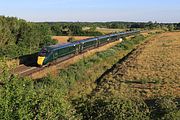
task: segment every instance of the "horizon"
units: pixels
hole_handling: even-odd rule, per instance
[[[146,0],[148,1],[140,0],[135,0],[137,1],[131,0],[122,1],[114,0],[108,0],[104,2],[103,0],[85,0],[87,1],[79,0],[60,0],[62,1],[56,0],[41,0],[37,1],[33,0],[26,1],[20,0],[15,1],[11,0],[1,1],[0,8],[0,15],[4,16],[15,17],[31,22],[120,22],[147,22],[151,21],[153,22],[157,21],[159,23],[179,23],[180,21],[180,9],[179,7],[180,1],[176,0],[170,0],[172,1],[166,0]]]

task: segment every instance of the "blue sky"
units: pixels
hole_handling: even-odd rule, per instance
[[[84,21],[91,21],[89,22],[98,21],[147,21],[170,22],[180,22],[180,0],[0,0],[0,15],[13,16],[24,19],[28,21]]]

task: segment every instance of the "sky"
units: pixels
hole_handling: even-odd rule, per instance
[[[83,22],[98,22],[117,21],[140,22],[154,21],[161,22],[180,22],[180,0],[0,0],[0,15],[17,17],[23,19],[34,22],[54,22],[59,21],[78,22],[76,21]]]

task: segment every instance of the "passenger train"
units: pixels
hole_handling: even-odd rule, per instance
[[[96,48],[100,46],[102,46],[109,43],[119,40],[122,38],[130,36],[136,34],[140,33],[140,31],[136,31],[138,30],[134,31],[130,31],[115,33],[107,35],[105,35],[93,38],[86,39],[70,43],[65,44],[61,44],[53,45],[42,48],[43,49],[39,52],[37,62],[38,65],[41,66],[47,65],[57,60],[58,59],[68,59],[68,58],[76,55],[91,49]]]

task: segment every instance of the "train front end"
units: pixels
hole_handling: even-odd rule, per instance
[[[40,66],[42,66],[46,64],[45,61],[45,60],[47,56],[48,52],[47,48],[43,48],[39,53],[38,55],[37,64]]]

